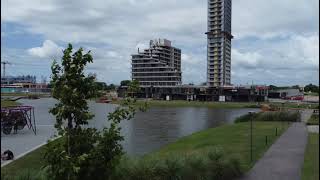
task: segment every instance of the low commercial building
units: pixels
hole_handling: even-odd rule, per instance
[[[271,91],[269,94],[269,98],[282,99],[293,100],[303,100],[304,98],[304,94],[303,90],[296,88],[297,89],[291,88],[289,89],[283,89]]]
[[[202,86],[184,85],[179,86],[165,87],[141,87],[139,92],[135,94],[136,97],[141,98],[150,98],[160,100],[178,100],[201,101],[214,101],[231,102],[229,101],[238,102],[262,102],[267,100],[268,94],[268,86],[244,86],[214,87]],[[127,86],[120,86],[118,89],[118,93],[119,97],[123,97],[127,89]]]
[[[25,83],[30,83],[35,84],[36,82],[36,76],[26,75],[28,76],[9,76],[1,77],[1,85],[4,84],[8,84]]]

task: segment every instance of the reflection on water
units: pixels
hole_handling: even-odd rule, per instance
[[[122,129],[121,131],[125,138],[123,145],[125,150],[132,155],[139,155],[156,150],[164,145],[174,141],[183,136],[185,136],[201,130],[217,126],[224,123],[232,123],[235,118],[246,113],[250,110],[258,111],[260,109],[213,109],[202,107],[183,107],[179,108],[153,107],[146,112],[140,112],[136,114],[135,118],[129,121],[123,121],[120,125]],[[22,100],[19,102],[34,106],[36,115],[37,125],[47,125],[54,124],[55,121],[53,116],[48,113],[48,109],[53,106],[56,101],[50,98],[42,98],[44,99],[32,100]],[[88,125],[100,129],[108,125],[110,123],[107,120],[107,114],[115,109],[116,105],[108,104],[100,104],[93,102],[89,102],[90,109],[95,115],[92,121]]]

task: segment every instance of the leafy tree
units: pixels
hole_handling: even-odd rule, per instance
[[[310,91],[315,93],[319,93],[319,87],[315,85],[311,84],[309,84],[305,86],[304,89],[305,92],[309,92]]]
[[[117,87],[113,84],[109,84],[111,85],[107,86],[107,90],[115,90],[116,88]]]
[[[106,83],[104,82],[95,82],[97,89],[98,90],[107,90],[108,87]]]
[[[300,89],[300,86],[299,85],[295,85],[291,87],[295,89]]]
[[[273,85],[269,85],[269,89],[272,90],[277,90],[278,88],[278,87]]]
[[[56,118],[55,127],[61,137],[57,140],[48,144],[44,158],[47,165],[48,177],[51,179],[66,179],[70,180],[87,179],[108,179],[113,173],[115,167],[119,162],[120,158],[123,154],[123,150],[120,141],[124,140],[120,132],[121,128],[117,125],[124,119],[130,120],[137,111],[135,104],[136,100],[128,97],[124,100],[122,104],[116,108],[116,110],[108,115],[108,119],[111,123],[110,127],[106,127],[99,131],[95,128],[86,127],[88,121],[92,119],[94,115],[89,112],[87,100],[97,96],[97,91],[95,81],[95,77],[91,75],[85,76],[84,69],[88,63],[92,63],[93,59],[90,53],[90,51],[84,54],[82,47],[72,54],[72,47],[71,43],[63,52],[64,54],[60,65],[54,60],[52,67],[52,96],[59,101],[50,111]],[[133,90],[138,88],[134,86]],[[144,108],[139,109],[144,111]]]
[[[128,85],[132,82],[129,80],[124,80],[120,82],[120,86],[130,86]]]

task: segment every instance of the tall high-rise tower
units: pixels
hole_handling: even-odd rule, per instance
[[[231,8],[232,4],[231,0],[208,0],[208,28],[206,33],[207,35],[207,85],[213,87],[213,86],[218,87],[231,84],[231,40],[233,37],[231,33]]]

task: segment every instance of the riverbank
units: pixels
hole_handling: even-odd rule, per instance
[[[1,107],[15,106],[21,104],[19,103],[14,101],[2,100],[1,101]]]
[[[143,105],[147,102],[148,105],[152,107],[197,107],[218,108],[260,108],[260,104],[266,104],[272,107],[283,108],[281,107],[288,108],[307,108],[314,109],[318,108],[318,104],[303,103],[291,102],[287,102],[283,104],[279,102],[259,102],[261,103],[256,102],[214,102],[196,101],[192,101],[174,100],[170,101],[158,100],[138,100],[136,105]],[[118,100],[116,101],[112,101],[111,104],[120,104],[122,100]]]
[[[51,97],[51,94],[49,93],[1,93],[1,96],[4,97],[27,97],[31,96],[44,97]]]
[[[158,100],[137,100],[137,105],[143,105],[147,102],[148,106],[157,107],[199,107],[218,108],[258,108],[257,103],[249,102],[212,102],[196,101],[192,101],[174,100],[170,101]],[[110,103],[115,104],[120,104],[121,102],[121,100],[117,100],[119,101],[113,101]]]
[[[240,160],[241,166],[245,172],[249,170],[255,163],[282,133],[289,127],[289,122],[284,125],[279,122],[253,122],[253,160],[254,161],[250,162],[250,122],[245,122],[243,123],[238,123],[230,125],[226,125],[219,127],[206,130],[182,138],[176,142],[168,145],[162,148],[158,151],[154,153],[145,156],[159,156],[161,157],[169,155],[173,153],[183,154],[187,154],[195,152],[204,152],[209,149],[213,147],[217,147],[223,149],[224,153],[229,156],[237,158]],[[276,136],[276,128],[278,132]]]
[[[163,158],[168,155],[178,153],[178,154],[201,153],[206,151],[213,147],[221,148],[226,155],[239,158],[243,170],[247,172],[279,136],[282,133],[287,129],[288,123],[282,127],[280,122],[254,122],[253,135],[253,161],[250,163],[250,148],[249,143],[250,139],[249,132],[250,124],[246,122],[244,123],[240,123],[229,125],[220,126],[215,128],[208,129],[182,138],[175,142],[164,147],[159,150],[144,156],[144,158],[153,157]],[[20,173],[28,170],[38,172],[44,164],[43,159],[44,150],[45,146],[40,148],[1,168],[1,173],[10,175],[12,176],[16,174],[16,169],[19,169]],[[277,127],[277,136],[275,133]],[[266,136],[267,138],[267,144],[266,141]]]

